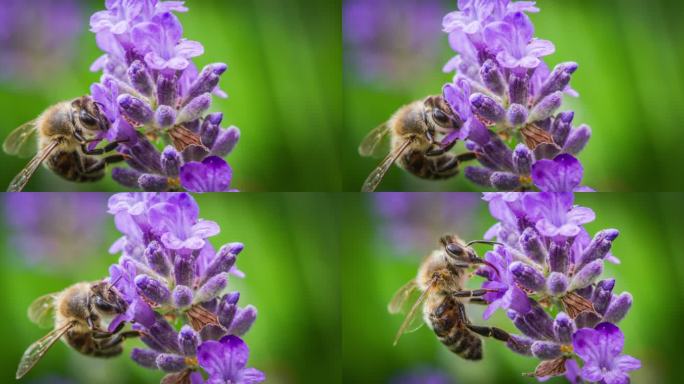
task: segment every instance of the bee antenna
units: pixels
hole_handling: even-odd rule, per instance
[[[473,244],[480,244],[499,245],[504,246],[504,244],[500,242],[495,241],[481,240],[474,240],[469,242],[465,245],[468,247],[472,245]]]

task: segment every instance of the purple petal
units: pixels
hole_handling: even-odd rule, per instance
[[[198,56],[204,54],[204,49],[202,45],[198,42],[189,40],[183,40],[175,47],[175,51],[177,55],[186,58],[190,58]]]
[[[207,238],[216,235],[220,232],[220,227],[216,222],[208,220],[201,220],[193,226],[191,232],[196,236],[203,238]]]
[[[232,170],[226,161],[216,156],[209,156],[201,162],[189,162],[182,166],[180,176],[182,186],[187,190],[193,192],[223,192],[228,190],[232,177]]]

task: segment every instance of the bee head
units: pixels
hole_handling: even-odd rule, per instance
[[[436,127],[451,129],[458,129],[463,123],[458,115],[454,113],[449,105],[442,96],[429,96],[424,100],[425,118],[430,128],[434,131]]]
[[[101,104],[94,101],[90,96],[86,95],[76,99],[71,103],[72,109],[72,121],[81,131],[95,134],[101,131],[105,131],[109,129],[109,121],[102,111]]]
[[[91,303],[95,309],[103,314],[114,315],[124,313],[127,309],[127,304],[119,292],[114,285],[104,281],[94,284],[91,288]]]

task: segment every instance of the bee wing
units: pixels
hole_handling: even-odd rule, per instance
[[[34,173],[43,162],[57,147],[61,143],[58,141],[52,141],[37,153],[22,170],[11,182],[7,190],[9,192],[20,192],[26,185]]]
[[[32,302],[28,309],[28,316],[31,321],[42,327],[46,328],[54,325],[55,302],[54,300],[58,293],[52,293],[41,296]]]
[[[377,151],[382,140],[386,136],[389,131],[389,126],[385,123],[370,131],[364,138],[359,146],[358,150],[360,155],[366,157],[374,155]]]
[[[407,314],[398,331],[395,337],[394,345],[396,345],[400,337],[405,333],[409,333],[414,331],[418,329],[422,326],[423,322],[421,318],[417,316],[419,312],[418,310],[434,290],[436,287],[436,279],[433,279],[427,289],[423,292],[421,294],[415,302]],[[415,321],[419,320],[420,322]]]
[[[35,153],[37,144],[35,139],[37,130],[37,124],[36,126],[37,118],[14,129],[7,137],[3,143],[3,149],[7,154],[20,156],[21,157],[27,157],[34,153]]]
[[[396,160],[412,142],[410,138],[400,145],[397,149],[392,152],[381,162],[379,166],[374,169],[364,182],[362,188],[362,192],[372,192],[375,190],[390,167]]]
[[[16,379],[20,379],[34,367],[37,362],[41,359],[51,346],[76,324],[76,322],[70,322],[61,327],[53,330],[43,337],[29,346],[22,356],[16,374]]]
[[[533,150],[541,144],[545,143],[550,144],[554,144],[554,140],[552,135],[548,132],[534,124],[526,124],[521,128],[520,132],[526,145]]]
[[[417,282],[413,279],[407,283],[400,288],[395,294],[388,305],[388,312],[391,314],[396,314],[400,312],[412,294],[417,291]]]

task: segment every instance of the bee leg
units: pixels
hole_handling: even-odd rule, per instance
[[[467,324],[466,327],[471,331],[482,336],[487,337],[493,337],[494,339],[506,342],[510,340],[510,334],[503,330],[495,327],[475,326],[477,325]]]
[[[477,154],[474,152],[466,152],[456,156],[457,160],[458,158],[459,163],[462,162],[469,161],[477,159]]]
[[[486,289],[476,289],[474,290],[467,290],[459,291],[451,293],[451,296],[458,298],[467,298],[480,297],[485,295],[486,293],[495,291],[496,290]]]
[[[104,358],[117,356],[121,354],[123,351],[123,349],[121,345],[117,345],[115,346],[110,348],[104,349],[98,349],[94,351],[93,350],[92,356],[96,357],[100,357]]]
[[[108,339],[102,340],[99,345],[101,349],[110,349],[117,346],[122,343],[126,339],[140,336],[140,332],[136,331],[127,331],[119,333],[112,337]]]
[[[112,155],[102,158],[98,160],[87,168],[85,169],[83,173],[88,174],[98,173],[104,169],[106,165],[123,161],[127,158],[122,154],[115,154],[117,155]]]
[[[489,303],[487,301],[480,297],[474,297],[469,299],[468,303],[480,305],[488,305]]]
[[[425,152],[425,155],[429,157],[442,155],[452,149],[455,145],[457,141],[458,140],[454,140],[445,144],[442,143],[438,144],[433,144],[433,147],[429,149],[429,150]]]
[[[114,141],[108,144],[101,148],[88,149],[87,147],[88,141],[83,141],[81,144],[81,148],[83,152],[87,155],[99,155],[107,153],[112,151],[116,149],[120,143],[126,142],[129,140],[121,140],[119,141]]]

